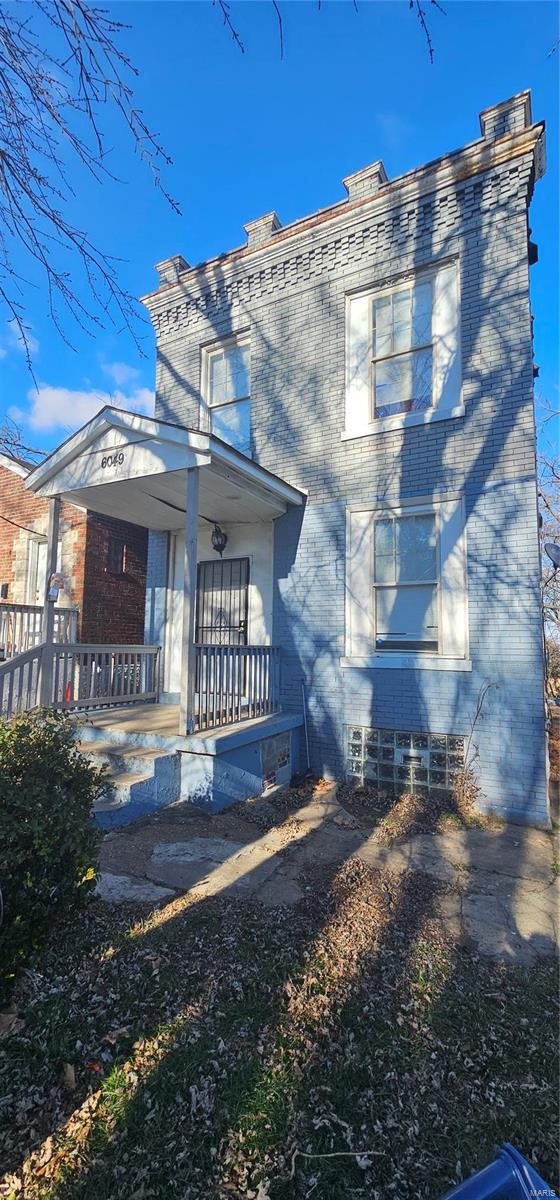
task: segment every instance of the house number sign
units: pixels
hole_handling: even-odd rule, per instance
[[[101,468],[104,470],[118,467],[124,463],[125,456],[123,451],[110,454],[104,456],[101,461]]]

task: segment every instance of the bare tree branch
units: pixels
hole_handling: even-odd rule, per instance
[[[80,0],[34,0],[28,4],[0,4],[0,303],[16,326],[30,367],[32,355],[24,318],[26,289],[31,281],[23,280],[18,269],[20,261],[27,262],[45,283],[49,316],[62,339],[71,345],[69,326],[76,325],[91,334],[109,321],[130,331],[141,354],[139,335],[140,310],[135,299],[119,282],[118,261],[93,244],[86,230],[76,225],[69,215],[69,205],[76,195],[71,179],[79,166],[99,183],[116,178],[110,169],[101,116],[107,106],[116,111],[137,152],[150,171],[154,181],[176,212],[179,208],[162,184],[161,169],[171,162],[134,102],[130,79],[138,74],[118,42],[126,27],[104,10]]]

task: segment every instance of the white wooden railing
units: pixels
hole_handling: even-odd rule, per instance
[[[14,603],[10,601],[0,601],[0,658],[10,658],[41,644],[43,607],[38,605]],[[56,606],[54,610],[54,641],[58,643],[76,642],[78,630],[78,609],[61,607]]]
[[[154,645],[115,645],[70,644],[54,646],[53,651],[52,690],[51,704],[60,710],[90,709],[158,700],[160,691],[159,678],[160,646]]]
[[[279,710],[279,676],[280,654],[278,646],[260,646],[198,645],[196,650],[195,703],[195,729],[202,730],[232,724],[241,720],[259,717]]]
[[[156,702],[159,698],[159,646],[131,645],[118,646],[75,644],[45,646],[41,644],[0,664],[0,716],[10,718],[18,713],[42,706],[64,711],[103,708],[140,702]]]
[[[98,709],[160,700],[160,647],[155,645],[103,645],[74,643],[46,645],[42,643],[0,664],[0,716],[7,717],[42,706],[64,711]],[[261,717],[279,711],[280,653],[278,646],[221,646],[205,645],[195,647],[195,700],[194,727],[199,731],[231,725],[242,720]]]
[[[40,644],[0,664],[0,716],[9,718],[21,712],[36,708],[39,702],[40,681],[44,644]]]

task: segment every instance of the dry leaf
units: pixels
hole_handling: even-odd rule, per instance
[[[131,1028],[129,1027],[122,1027],[108,1032],[102,1040],[107,1043],[113,1045],[123,1038],[128,1036]]]
[[[0,1012],[0,1039],[20,1032],[25,1027],[25,1021],[17,1016],[17,1010],[13,1004],[6,1010]]]
[[[76,1089],[75,1069],[73,1065],[69,1063],[63,1063],[62,1069],[63,1083],[64,1086],[67,1090],[72,1091]]]

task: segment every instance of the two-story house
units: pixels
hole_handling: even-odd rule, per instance
[[[548,824],[529,272],[536,255],[527,221],[532,192],[544,169],[544,124],[532,122],[530,94],[525,92],[481,112],[478,139],[390,181],[380,160],[344,179],[345,199],[284,227],[274,212],[246,224],[247,244],[194,267],[177,255],[158,264],[159,286],[144,298],[158,338],[155,421],[105,410],[34,472],[29,485],[42,496],[70,498],[150,528],[145,642],[159,651],[159,745],[179,754],[176,790],[214,808],[255,792],[310,759],[314,771],[398,791],[442,792],[461,768],[479,701],[484,697],[471,744],[476,746],[481,808],[520,822]],[[147,736],[148,708],[141,721],[113,713],[97,718],[99,738],[119,721],[117,738]],[[127,699],[147,698],[139,682]]]

